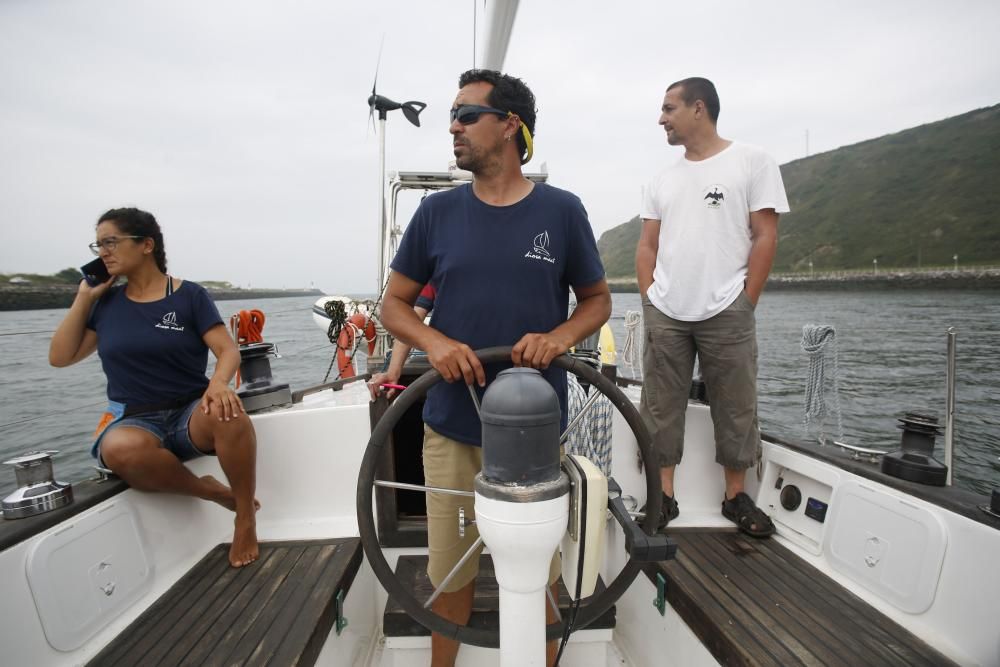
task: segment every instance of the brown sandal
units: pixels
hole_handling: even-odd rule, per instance
[[[751,498],[745,492],[740,492],[732,500],[724,500],[722,504],[722,514],[737,525],[741,531],[756,538],[767,538],[775,532],[775,526],[767,514],[757,507]]]

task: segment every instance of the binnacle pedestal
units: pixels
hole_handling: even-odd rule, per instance
[[[560,406],[555,392],[537,370],[514,367],[501,372],[484,395],[480,412],[483,428],[483,470],[475,479],[475,505],[479,533],[492,554],[499,590],[500,663],[502,667],[545,665],[545,589],[548,583],[549,564],[567,528],[569,512],[569,481],[559,462]]]

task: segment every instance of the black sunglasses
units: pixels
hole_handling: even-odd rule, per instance
[[[477,105],[461,105],[450,110],[450,117],[452,122],[457,121],[463,125],[468,125],[476,123],[484,113],[494,114],[506,118],[510,112],[500,110],[492,107]]]

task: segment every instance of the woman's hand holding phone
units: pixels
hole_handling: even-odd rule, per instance
[[[80,282],[78,290],[78,295],[83,295],[95,302],[118,278],[109,274],[103,260],[98,258],[86,264],[80,268],[83,278]]]

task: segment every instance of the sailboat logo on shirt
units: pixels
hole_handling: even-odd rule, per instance
[[[178,326],[176,311],[172,311],[165,314],[162,318],[161,322],[154,325],[156,328],[167,329],[174,331],[184,331],[185,326]]]
[[[553,264],[555,263],[555,259],[548,250],[549,242],[549,236],[547,230],[534,237],[532,244],[532,249],[527,252],[523,257],[540,260]]]
[[[725,189],[722,185],[714,184],[716,185],[711,185],[703,191],[703,200],[708,208],[713,209],[719,209],[725,203]]]
[[[534,251],[545,256],[549,256],[547,248],[549,244],[549,237],[547,231],[546,231],[534,237],[533,246]]]

